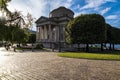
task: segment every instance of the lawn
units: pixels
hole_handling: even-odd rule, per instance
[[[64,53],[60,53],[57,55],[63,57],[74,58],[85,59],[89,59],[102,60],[120,60],[120,54],[118,53],[119,54],[114,53],[116,54],[111,53],[113,54],[105,53],[94,53],[80,52],[62,52]]]

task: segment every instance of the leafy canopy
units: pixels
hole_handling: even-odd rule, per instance
[[[111,43],[118,44],[120,43],[120,37],[119,32],[120,34],[120,29],[118,28],[113,27],[109,24],[106,24],[107,30],[107,43]]]
[[[86,44],[85,43],[89,44],[90,42],[90,44],[95,43],[100,43],[105,42],[106,38],[106,33],[105,20],[101,15],[97,14],[86,14],[78,16],[69,22],[66,28],[65,35],[66,33],[66,41],[69,43],[82,43]]]

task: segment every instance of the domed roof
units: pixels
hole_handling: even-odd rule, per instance
[[[62,6],[58,8],[53,10],[54,11],[49,12],[52,13],[53,13],[57,11],[62,10],[68,11],[74,14],[74,12],[72,10],[68,9],[63,6]]]
[[[61,15],[70,15],[68,16],[73,17],[74,13],[73,11],[69,9],[62,6],[58,8],[53,10],[53,11],[50,12],[50,14],[51,16],[49,17],[61,17]]]

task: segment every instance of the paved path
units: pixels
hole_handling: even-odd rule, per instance
[[[18,53],[11,52],[7,52],[1,49],[0,50],[0,80],[120,80],[120,61],[110,61],[98,60],[94,60],[78,59],[68,58],[58,57],[56,54],[58,53],[48,52],[22,52],[24,53],[16,52]]]

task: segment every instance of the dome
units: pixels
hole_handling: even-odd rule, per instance
[[[74,14],[75,13],[71,10],[64,7],[60,7],[56,9],[54,9],[54,10],[50,12],[50,17],[58,17],[67,16],[71,18],[73,18]]]

